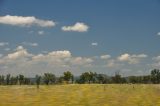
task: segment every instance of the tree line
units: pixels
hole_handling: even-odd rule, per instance
[[[64,83],[68,84],[72,83],[83,84],[89,84],[93,83],[102,84],[110,84],[114,83],[119,84],[131,83],[136,84],[159,84],[160,82],[160,70],[158,69],[153,69],[150,73],[150,75],[137,76],[133,76],[123,77],[118,73],[114,73],[116,74],[113,76],[109,76],[105,74],[99,74],[95,72],[90,72],[92,71],[82,73],[80,76],[76,77],[69,71],[64,72],[62,76],[58,77],[54,76],[56,75],[52,73],[44,73],[44,75],[43,76],[37,75],[36,74],[35,78],[28,78],[21,74],[17,76],[12,76],[9,74],[5,75],[7,76],[1,75],[0,76],[0,85],[37,85],[37,88],[39,88],[39,85],[45,85],[60,84],[64,84]]]

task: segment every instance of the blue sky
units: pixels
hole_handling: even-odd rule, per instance
[[[0,51],[1,56],[0,59],[0,73],[5,74],[9,73],[16,74],[22,73],[29,76],[37,74],[37,73],[52,72],[59,75],[64,71],[70,70],[77,75],[85,71],[89,71],[90,70],[111,75],[118,71],[124,75],[148,74],[151,68],[160,68],[159,44],[160,38],[160,13],[159,15],[160,7],[160,0],[103,0],[99,1],[95,0],[90,1],[82,0],[47,0],[43,1],[37,0],[16,0],[12,1],[6,0],[2,0],[0,3]]]

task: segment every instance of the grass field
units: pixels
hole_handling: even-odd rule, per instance
[[[0,106],[160,106],[160,85],[128,85],[130,84],[118,85],[111,84],[107,85],[98,85],[94,84],[89,85],[89,84],[78,85],[74,84],[76,85],[56,85],[44,86],[40,86],[40,89],[36,89],[36,86],[0,86]]]

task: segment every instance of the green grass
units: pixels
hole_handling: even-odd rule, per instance
[[[133,85],[125,84],[119,85],[113,84],[103,85],[93,84],[89,85],[89,84],[78,85],[74,84],[76,85],[58,85],[40,86],[40,89],[36,89],[36,86],[0,86],[0,106],[160,106],[160,85]]]

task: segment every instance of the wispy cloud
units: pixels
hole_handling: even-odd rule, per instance
[[[38,43],[25,42],[22,42],[23,45],[30,46],[35,46],[33,47],[38,46]]]
[[[158,32],[157,35],[160,36],[160,32]]]
[[[0,42],[0,46],[5,46],[10,44],[7,42]]]
[[[98,46],[98,43],[96,42],[91,43],[92,46]]]
[[[109,55],[103,55],[99,57],[102,59],[108,59],[112,57]]]
[[[42,31],[38,31],[39,36],[40,35],[43,35],[44,33],[44,31],[40,30]]]

